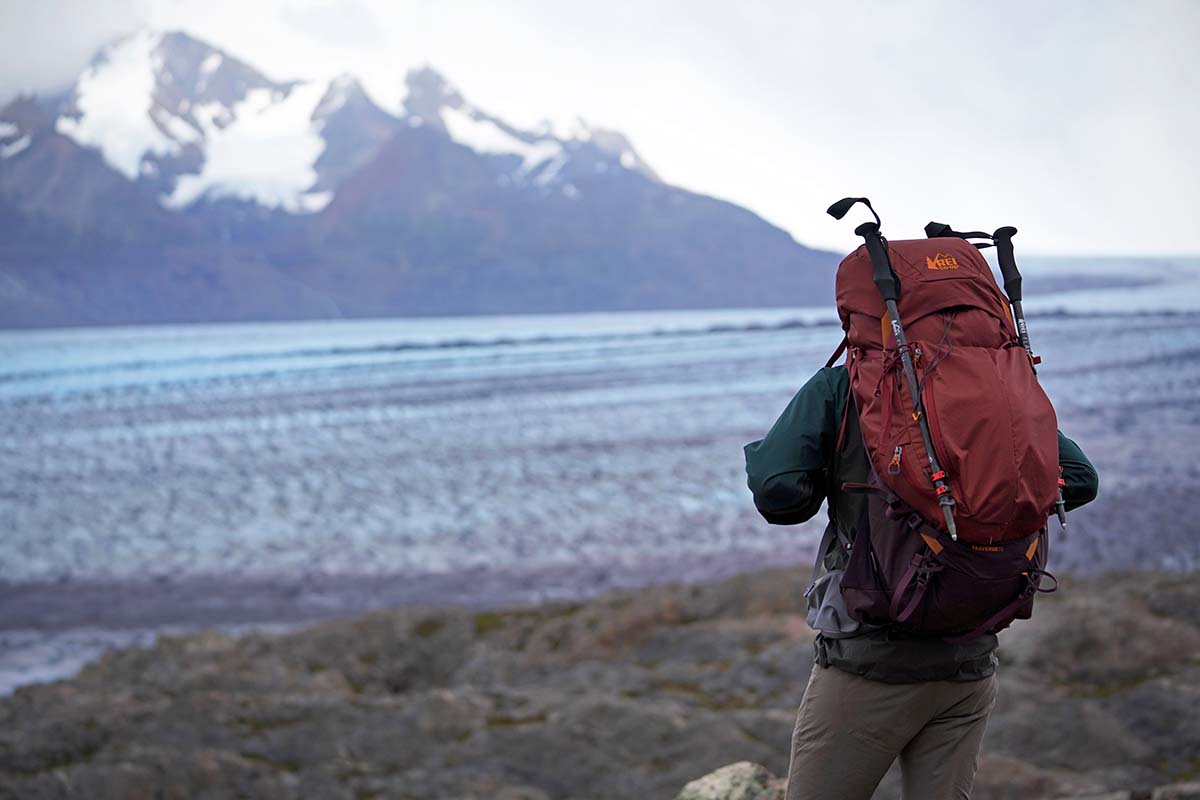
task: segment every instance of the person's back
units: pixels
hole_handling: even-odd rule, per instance
[[[869,798],[893,761],[900,758],[906,799],[968,798],[985,726],[996,696],[997,638],[991,631],[963,637],[920,636],[899,625],[861,622],[843,606],[836,581],[821,580],[810,589],[810,623],[819,629],[815,642],[815,665],[798,712],[792,743],[786,800]],[[801,388],[765,437],[745,447],[747,475],[756,507],[768,523],[797,524],[811,519],[828,498],[829,522],[819,548],[814,580],[823,566],[835,578],[843,573],[855,541],[865,539],[863,506],[868,498],[852,489],[870,485],[872,467],[864,449],[846,367],[826,367]],[[1057,443],[1067,510],[1088,502],[1096,496],[1098,475],[1076,444],[1059,432]]]

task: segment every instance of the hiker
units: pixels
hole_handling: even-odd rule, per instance
[[[997,637],[990,633],[962,645],[909,636],[882,626],[846,638],[815,637],[815,665],[798,712],[789,767],[787,800],[869,798],[893,761],[900,757],[906,799],[968,798],[985,724],[994,703]],[[747,470],[756,508],[770,524],[796,525],[812,518],[831,494],[829,526],[836,526],[841,483],[868,470],[855,415],[846,409],[849,377],[844,365],[821,369],[802,387],[764,438],[746,447]],[[1063,468],[1063,493],[1068,511],[1092,500],[1097,495],[1098,475],[1077,445],[1059,432],[1059,461]],[[822,554],[831,569],[843,569],[845,556],[837,546]],[[842,416],[847,417],[840,453],[834,449]]]
[[[798,711],[791,747],[786,800],[868,800],[895,759],[900,758],[905,800],[969,798],[985,726],[996,699],[997,630],[1031,613],[1034,594],[1049,589],[1047,515],[1054,513],[1057,492],[1060,511],[1073,509],[1096,498],[1098,475],[1077,444],[1057,430],[1053,414],[1034,377],[1036,357],[1018,348],[1028,345],[1022,313],[1016,326],[986,263],[962,237],[943,225],[935,239],[887,243],[871,254],[872,242],[849,256],[838,271],[838,301],[848,346],[847,365],[826,365],[800,389],[764,438],[745,446],[746,470],[756,509],[771,524],[792,525],[810,520],[828,498],[829,523],[820,544],[809,594],[809,623],[816,629],[814,667]],[[955,407],[952,386],[974,359],[986,356],[1010,379],[1023,393],[997,413],[965,380],[964,401]],[[900,325],[889,330],[879,293],[868,299],[863,286],[890,266],[902,292],[897,314],[929,312],[914,324],[911,348]],[[917,428],[932,443],[924,417],[935,413],[912,403],[901,373],[920,374],[919,391],[943,391],[934,422],[948,464],[941,465],[921,448]],[[1003,496],[995,504],[1004,520],[1018,520],[1025,495],[1036,490],[1017,486],[1038,472],[1033,530],[1009,531],[983,517],[979,485]],[[1000,435],[1008,452],[959,449],[946,443],[956,426],[962,440]],[[1048,449],[1044,441],[1021,442],[1023,430],[1058,438],[1054,464],[1040,464],[1036,456]],[[1004,580],[980,581],[989,569],[1016,569]],[[1036,421],[1003,420],[1023,404]],[[899,340],[920,366],[901,365]],[[995,353],[986,354],[987,337],[997,337]],[[973,402],[985,416],[969,418]],[[932,482],[940,471],[947,490]],[[941,501],[942,494],[953,494],[958,503]],[[944,307],[935,293],[949,292]]]

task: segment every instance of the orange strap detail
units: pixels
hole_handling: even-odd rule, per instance
[[[1033,541],[1027,550],[1025,554],[1026,559],[1031,561],[1037,549],[1038,544],[1040,540],[1040,537],[1035,537]]]

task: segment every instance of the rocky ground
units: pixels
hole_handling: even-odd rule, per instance
[[[783,775],[794,714],[811,666],[811,635],[801,615],[804,571],[780,568],[702,585],[661,587],[608,595],[593,601],[494,611],[412,610],[379,613],[281,634],[191,634],[162,640],[154,647],[113,652],[69,681],[23,688],[0,702],[0,798],[498,798],[502,800],[673,798],[690,782],[732,762],[751,761]],[[988,731],[975,799],[1050,798],[1124,792],[1115,797],[1148,797],[1156,787],[1200,778],[1200,582],[1195,574],[1132,574],[1064,581],[1064,590],[1040,600],[1037,616],[1002,636],[1002,692]],[[877,797],[897,797],[895,776],[888,776]]]
[[[675,800],[785,800],[787,785],[786,779],[774,776],[761,765],[743,761],[725,766],[686,785]],[[1148,791],[1119,790],[1112,792],[1089,792],[1083,795],[1074,795],[1062,800],[1200,800],[1200,781],[1187,781],[1160,786]]]

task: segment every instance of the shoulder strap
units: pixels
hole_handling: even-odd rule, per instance
[[[810,588],[820,576],[826,555],[836,541],[848,553],[852,544],[842,532],[833,515],[827,525],[817,549],[810,584]],[[834,451],[831,461],[830,480],[837,480],[840,473],[841,452],[845,436],[847,421],[851,412],[852,392],[848,381],[847,392]],[[829,366],[847,345],[845,337],[836,354],[831,358]],[[832,490],[827,492],[827,502],[833,503]]]
[[[842,418],[841,418],[832,461],[835,471],[840,471],[841,453],[845,438],[846,427],[849,416],[850,410],[853,401],[852,386],[852,378],[847,383],[847,389],[846,396],[844,400]],[[845,346],[845,338],[843,341],[843,349]]]
[[[837,348],[827,361],[824,368],[830,368],[835,364],[845,351],[848,345],[848,336],[844,335]]]
[[[824,561],[826,554],[833,542],[838,536],[836,523],[829,521],[818,545],[815,558],[809,587],[812,587],[820,576],[824,565]]]
[[[854,403],[852,387],[853,383],[853,376],[847,383],[847,390],[831,465],[830,480],[835,482],[839,480],[842,473],[842,460],[848,421],[851,413],[857,414],[857,410],[852,408]],[[835,534],[838,541],[846,552],[850,550],[852,543],[849,537],[843,533],[840,525],[835,523]],[[827,502],[833,503],[833,488],[829,487],[827,491]],[[844,492],[846,488],[844,484],[840,487],[840,491]],[[853,352],[849,366],[853,366]]]

